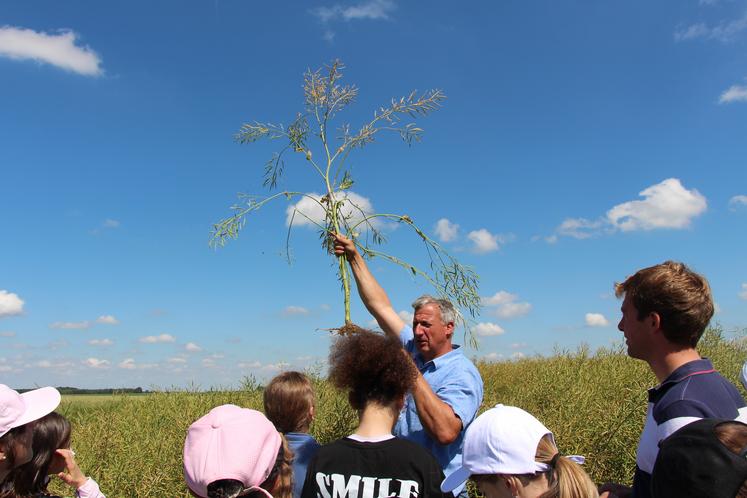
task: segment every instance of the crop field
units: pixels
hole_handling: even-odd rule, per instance
[[[528,358],[509,362],[479,364],[485,386],[484,410],[498,403],[516,405],[534,414],[554,432],[561,453],[586,455],[586,469],[596,482],[614,481],[629,483],[633,473],[637,440],[643,425],[646,407],[646,389],[657,383],[645,363],[629,359],[621,349],[591,351],[581,348],[575,351],[558,351],[551,357]],[[189,497],[182,476],[182,447],[187,427],[214,406],[229,403],[262,410],[262,387],[250,380],[245,380],[243,389],[235,391],[186,392],[160,392],[144,395],[64,396],[61,410],[73,423],[73,445],[82,470],[97,480],[107,497]],[[349,407],[345,396],[339,393],[322,378],[314,376],[318,415],[310,431],[320,442],[325,443],[350,433],[356,422],[356,415]],[[715,367],[738,386],[738,371],[747,354],[743,338],[725,340],[719,330],[710,330],[701,341],[700,352],[714,361]],[[53,490],[70,496],[69,491],[55,483]]]

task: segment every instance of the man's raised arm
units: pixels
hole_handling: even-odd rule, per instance
[[[386,293],[370,272],[364,259],[356,248],[353,241],[339,234],[334,234],[334,251],[336,256],[345,255],[355,279],[359,295],[364,305],[376,320],[380,327],[386,334],[398,337],[405,323],[395,311]]]

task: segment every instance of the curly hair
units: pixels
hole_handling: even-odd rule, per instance
[[[694,272],[683,263],[671,261],[640,270],[621,283],[615,283],[615,292],[617,297],[628,296],[638,312],[638,320],[642,320],[652,312],[658,313],[661,320],[661,328],[665,336],[670,342],[690,347],[695,347],[714,313],[714,308],[710,286],[704,277]]]
[[[357,410],[363,409],[370,402],[375,402],[384,406],[390,406],[412,388],[417,377],[417,369],[397,339],[361,329],[358,333],[338,338],[332,346],[329,358],[329,379],[336,388],[349,391],[349,400],[352,407]]]

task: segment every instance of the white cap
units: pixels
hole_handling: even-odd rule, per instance
[[[462,466],[445,478],[441,485],[442,492],[449,492],[460,486],[473,474],[491,475],[498,474],[517,475],[548,471],[549,465],[534,461],[540,439],[548,434],[554,440],[553,433],[534,417],[520,408],[498,404],[477,417],[467,429],[464,438]]]
[[[41,418],[55,410],[59,404],[61,399],[60,393],[54,387],[46,387],[26,392],[21,394],[5,385],[0,383],[0,438],[11,430]]]
[[[743,365],[741,372],[740,379],[740,380],[743,386],[747,389],[747,363],[746,361]]]

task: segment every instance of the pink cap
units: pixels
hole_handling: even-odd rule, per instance
[[[260,412],[228,404],[216,407],[189,427],[184,447],[184,473],[187,486],[200,497],[207,497],[207,486],[214,481],[224,479],[233,479],[242,482],[245,488],[260,490],[270,498],[273,498],[268,492],[259,487],[268,477],[274,467],[281,444],[281,437],[271,422]]]
[[[21,394],[5,385],[0,383],[0,438],[11,430],[41,418],[55,410],[61,399],[60,393],[54,387],[46,387],[26,392]]]

